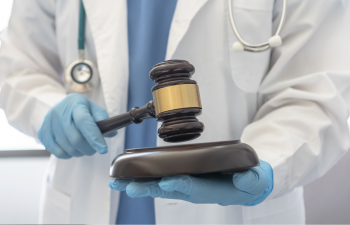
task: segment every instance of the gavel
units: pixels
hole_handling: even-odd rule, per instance
[[[195,71],[194,66],[187,61],[183,60],[170,60],[156,64],[149,73],[150,78],[157,83],[152,88],[153,100],[141,107],[134,107],[127,113],[119,115],[97,122],[97,125],[104,135],[133,123],[136,124],[142,123],[144,119],[154,118],[158,121],[162,122],[161,126],[158,130],[158,136],[167,142],[180,142],[192,140],[198,138],[204,130],[204,124],[196,118],[202,113],[202,109],[198,85],[196,81],[190,79]]]
[[[153,100],[141,107],[134,107],[129,112],[96,122],[103,135],[124,127],[132,123],[139,124],[145,119],[153,118],[163,123],[158,130],[158,136],[167,142],[178,142],[189,141],[198,138],[204,130],[204,124],[195,118],[203,113],[197,81],[190,80],[195,71],[194,66],[187,61],[183,60],[169,60],[158,64],[153,67],[149,74],[150,78],[157,83],[152,88]],[[118,155],[113,161],[110,170],[110,176],[117,179],[135,179],[140,181],[144,181],[158,179],[165,176],[171,176],[185,174],[198,175],[211,173],[231,173],[244,171],[260,164],[259,159],[253,148],[248,145],[237,140],[227,141],[159,147],[132,149],[126,149],[123,154]]]

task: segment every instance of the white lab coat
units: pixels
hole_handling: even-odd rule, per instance
[[[274,170],[274,190],[266,201],[254,207],[206,205],[192,204],[184,201],[156,199],[156,223],[303,223],[305,219],[302,186],[321,176],[336,163],[349,147],[349,135],[346,121],[349,115],[346,101],[350,80],[350,53],[349,2],[334,0],[288,0],[286,21],[282,32],[283,46],[261,53],[234,53],[231,47],[236,38],[229,24],[227,4],[225,0],[179,0],[171,26],[166,59],[187,59],[197,68],[194,78],[199,85],[203,108],[203,113],[199,118],[206,126],[203,136],[191,142],[206,142],[239,139],[255,148],[260,158],[270,163]],[[9,28],[2,36],[2,46],[0,52],[0,74],[2,79],[0,103],[12,125],[21,131],[35,137],[48,110],[66,96],[63,73],[65,67],[72,61],[78,58],[77,45],[79,0],[27,0],[15,1]],[[107,139],[109,150],[108,154],[62,160],[51,157],[47,176],[45,180],[40,219],[44,223],[114,223],[118,206],[119,192],[109,189],[109,165],[116,155],[122,153],[124,144],[124,129],[114,139]],[[125,0],[84,0],[88,23],[86,35],[87,56],[98,65],[101,83],[98,88],[84,95],[108,110],[110,116],[126,112],[128,75],[127,12]],[[264,42],[274,33],[277,27],[281,10],[281,0],[233,0],[233,14],[242,37],[251,43]],[[159,140],[158,145],[167,144]]]

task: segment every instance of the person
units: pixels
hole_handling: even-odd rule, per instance
[[[287,2],[287,13],[281,34],[282,46],[258,53],[233,51],[232,44],[238,40],[230,25],[226,1],[202,0],[163,1],[159,0],[98,1],[84,0],[87,19],[85,38],[85,55],[98,66],[100,84],[93,90],[78,94],[66,90],[63,71],[78,56],[77,46],[79,1],[29,0],[15,1],[8,29],[2,34],[0,54],[0,68],[1,84],[0,105],[5,111],[9,123],[19,130],[40,140],[52,154],[44,187],[40,218],[42,223],[233,223],[305,223],[305,217],[302,186],[325,174],[348,150],[350,143],[347,121],[349,110],[347,102],[350,83],[349,4],[344,1],[295,0]],[[254,148],[261,160],[261,166],[231,176],[198,178],[191,176],[165,177],[161,181],[144,183],[126,181],[112,181],[109,188],[109,166],[114,157],[130,147],[146,147],[156,144],[156,123],[152,121],[122,129],[104,139],[94,122],[125,112],[137,104],[144,104],[151,99],[148,72],[154,64],[165,59],[186,59],[196,67],[194,78],[199,84],[203,110],[200,120],[207,126],[201,137],[190,143],[210,142],[240,139]],[[267,41],[277,29],[281,17],[282,1],[262,0],[233,0],[232,5],[233,16],[241,36],[252,44]],[[158,138],[157,146],[167,145]]]

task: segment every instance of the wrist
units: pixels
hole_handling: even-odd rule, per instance
[[[251,202],[248,204],[243,205],[245,206],[254,206],[261,203],[262,202],[270,195],[273,190],[274,186],[274,183],[273,170],[270,164],[262,160],[260,160],[261,164],[259,167],[264,171],[264,174],[267,181],[267,184],[264,192],[256,198]]]

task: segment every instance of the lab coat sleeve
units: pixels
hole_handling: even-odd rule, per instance
[[[318,178],[324,174],[345,154],[349,147],[349,131],[347,123],[349,114],[350,58],[350,30],[349,26],[350,16],[350,1],[326,1],[313,0],[303,1],[289,0],[287,17],[281,34],[283,41],[282,46],[272,50],[271,55],[270,68],[261,84],[258,95],[259,101],[259,109],[253,122],[244,129],[241,139],[256,149],[259,157],[272,165],[274,173],[274,189],[269,198],[273,198],[284,194],[296,187],[304,185]],[[279,18],[277,17],[273,25],[278,26]],[[276,6],[279,10],[282,6]]]
[[[36,138],[45,116],[49,109],[64,98],[66,94],[60,75],[63,73],[58,55],[55,31],[55,1],[51,0],[15,0],[8,28],[1,35],[0,64],[1,94],[0,92],[0,107],[4,109],[8,120],[11,125],[20,131]]]

